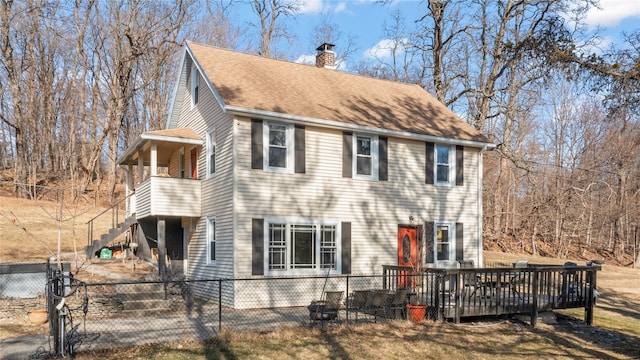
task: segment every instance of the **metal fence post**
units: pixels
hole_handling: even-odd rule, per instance
[[[346,278],[346,297],[345,304],[346,320],[348,324],[349,318],[349,310],[350,306],[349,301],[349,275],[347,275]]]
[[[222,279],[218,279],[218,293],[219,291],[218,298],[218,318],[219,322],[218,331],[218,335],[220,334],[222,321]]]

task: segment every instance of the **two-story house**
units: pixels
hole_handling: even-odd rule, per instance
[[[355,75],[335,70],[333,46],[325,43],[317,49],[317,66],[299,64],[186,42],[165,130],[143,133],[118,161],[127,169],[127,186],[131,193],[128,213],[136,218],[135,235],[142,255],[157,251],[160,264],[166,257],[173,267],[182,267],[188,279],[237,278],[340,274],[381,274],[382,265],[408,264],[415,259],[418,240],[424,242],[423,262],[433,265],[469,258],[482,265],[482,153],[494,145],[419,86]],[[264,289],[264,296],[247,296],[241,292],[260,293],[260,289],[232,288],[234,296],[223,298],[224,304],[235,308],[295,305],[295,289],[287,289],[293,298],[275,300],[269,297],[270,289]],[[195,293],[203,296],[212,295],[212,288],[195,286]]]

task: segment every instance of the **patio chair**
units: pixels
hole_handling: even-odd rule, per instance
[[[308,307],[310,316],[311,326],[319,320],[324,328],[324,321],[332,321],[339,322],[339,312],[344,291],[327,291],[324,295],[324,299],[319,301],[313,301]]]
[[[356,318],[356,323],[358,320],[358,314],[362,312],[363,314],[367,305],[367,301],[369,292],[369,290],[357,290],[353,291],[351,295],[347,305],[347,309],[348,313],[355,312]]]
[[[576,271],[570,268],[578,267],[575,262],[565,262],[563,265],[566,270],[564,271],[560,291],[560,298],[562,302],[575,301],[583,301],[582,290],[582,282],[578,277]]]
[[[389,318],[397,319],[399,318],[403,319],[406,318],[406,307],[408,289],[404,288],[398,288],[393,295],[388,297],[388,302],[387,306],[386,313]]]
[[[516,295],[521,302],[523,300],[520,288],[525,284],[526,280],[524,273],[518,272],[512,276],[509,280],[508,286],[510,291],[513,292],[515,298]],[[528,260],[517,260],[515,264],[514,263],[514,268],[520,269],[528,267]]]
[[[483,283],[482,284],[481,276],[475,273],[469,272],[471,273],[463,273],[462,276],[463,289],[462,290],[463,294],[463,298],[467,296],[471,297],[475,296],[478,289],[484,289],[484,296],[486,296],[486,289]],[[460,260],[459,262],[461,270],[462,269],[476,268],[473,260]]]
[[[388,290],[382,289],[377,290],[370,290],[368,294],[366,307],[365,308],[365,312],[370,315],[374,315],[374,322],[377,322],[378,317],[386,318],[386,309],[389,294]]]

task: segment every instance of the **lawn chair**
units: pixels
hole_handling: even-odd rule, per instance
[[[478,289],[484,289],[484,296],[486,296],[486,288],[482,282],[480,275],[472,272],[467,273],[462,273],[462,281],[463,285],[462,294],[463,298],[467,297],[473,297],[476,293]],[[459,263],[461,269],[475,268],[474,261],[472,260],[460,260]]]
[[[351,295],[347,305],[347,309],[348,313],[355,312],[356,318],[356,322],[358,322],[358,313],[364,313],[367,303],[369,291],[367,290],[355,290]]]
[[[386,318],[387,316],[386,312],[389,293],[388,290],[381,289],[379,290],[372,290],[368,292],[367,302],[365,310],[366,313],[374,316],[374,322],[377,322],[378,317]]]
[[[578,277],[576,272],[573,268],[578,266],[575,262],[565,262],[563,265],[566,270],[563,272],[563,276],[560,291],[560,299],[562,303],[580,301],[584,300],[584,297],[582,296],[583,290],[582,281]]]
[[[524,285],[526,281],[526,278],[523,272],[519,272],[512,276],[509,280],[508,286],[510,291],[513,292],[515,298],[516,295],[521,302],[523,298],[521,294],[520,287]],[[528,267],[528,260],[517,260],[515,264],[514,263],[514,268],[520,269]]]
[[[320,321],[323,328],[325,321],[332,321],[339,322],[339,312],[344,291],[328,291],[324,293],[324,299],[319,301],[314,301],[308,306],[310,317],[311,325]]]
[[[406,308],[407,296],[408,290],[405,288],[401,288],[396,290],[392,296],[388,297],[389,301],[387,305],[386,315],[390,318],[396,319],[400,318],[402,319],[406,318]]]

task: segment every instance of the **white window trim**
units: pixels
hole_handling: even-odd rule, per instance
[[[456,151],[456,147],[452,145],[442,144],[434,144],[434,164],[433,168],[434,184],[438,186],[452,187],[456,185],[456,170],[455,165]],[[438,181],[437,171],[438,167],[438,146],[443,147],[447,147],[449,150],[449,160],[448,164],[449,166],[448,181],[446,182]]]
[[[456,221],[434,221],[433,243],[433,248],[430,250],[433,251],[433,258],[435,264],[446,262],[456,261]],[[449,260],[438,260],[437,251],[437,247],[438,243],[437,238],[437,234],[438,226],[449,226],[449,242],[448,240],[449,248]]]
[[[265,276],[314,275],[327,275],[328,271],[331,274],[341,274],[341,256],[342,252],[341,245],[341,230],[340,221],[334,220],[320,220],[301,218],[264,218],[264,262],[263,267]],[[290,269],[291,243],[290,229],[291,225],[315,225],[317,233],[316,254],[316,268],[312,269]],[[286,250],[285,253],[286,270],[269,270],[269,224],[286,224],[285,237]],[[321,243],[320,232],[322,226],[335,226],[336,252],[336,268],[331,270],[320,268],[321,259],[320,248]]]
[[[191,77],[190,81],[191,97],[191,109],[196,108],[197,104],[199,101],[200,97],[200,91],[199,82],[200,84],[199,73],[197,68],[194,63],[191,66]],[[196,87],[198,87],[198,101],[197,103],[196,101],[195,92]]]
[[[212,266],[216,266],[217,260],[211,261],[211,252],[212,251],[211,244],[212,237],[213,237],[213,241],[216,245],[215,247],[217,248],[217,234],[216,217],[207,218],[206,225],[206,264]],[[216,252],[216,260],[218,254]]]
[[[363,133],[353,133],[352,148],[353,157],[352,162],[352,170],[353,178],[357,179],[373,181],[377,181],[379,177],[379,137],[376,135],[367,134]],[[357,173],[357,160],[358,156],[357,151],[357,140],[358,136],[363,137],[367,137],[371,138],[371,152],[372,164],[371,175],[361,175]]]
[[[211,169],[211,164],[210,159],[212,154],[211,152],[215,146],[216,150],[214,154],[214,162],[217,168],[217,143],[215,129],[207,133],[207,143],[206,166],[206,171],[207,173],[206,178],[210,178],[214,177],[216,173],[215,167],[212,174]]]
[[[263,125],[263,169],[266,171],[280,173],[294,173],[294,155],[295,157],[294,148],[294,128],[293,124],[288,124],[276,122],[269,122],[265,121]],[[286,127],[286,153],[287,159],[285,168],[269,166],[269,124],[273,125],[277,125]]]

